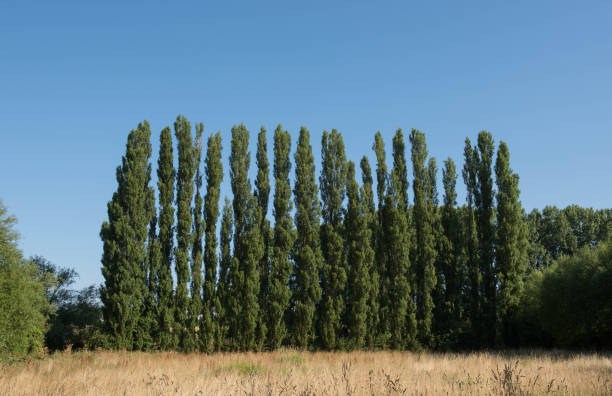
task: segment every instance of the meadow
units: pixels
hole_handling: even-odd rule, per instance
[[[284,350],[270,353],[222,353],[210,355],[198,354],[125,352],[60,352],[38,359],[10,364],[0,362],[0,395],[312,395],[612,395],[612,356],[605,354],[529,351],[495,353],[424,353],[384,351],[378,352],[307,352]]]

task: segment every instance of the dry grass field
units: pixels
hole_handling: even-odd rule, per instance
[[[612,357],[608,355],[535,352],[505,353],[442,354],[399,352],[365,352],[311,353],[288,350],[270,353],[245,353],[205,355],[201,354],[102,352],[57,353],[44,359],[9,365],[0,363],[0,395],[6,395],[306,395],[605,395],[612,395]]]

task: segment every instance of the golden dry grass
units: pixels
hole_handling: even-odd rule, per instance
[[[497,354],[493,353],[443,354],[399,352],[365,352],[311,353],[288,350],[270,353],[233,353],[209,355],[198,354],[105,352],[58,353],[41,360],[35,360],[13,365],[0,364],[0,395],[10,395],[239,395],[471,395],[612,394],[612,358],[608,355],[535,352]]]

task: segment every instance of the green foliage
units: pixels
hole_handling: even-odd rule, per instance
[[[256,163],[258,171],[255,183],[255,196],[261,211],[260,232],[260,236],[262,239],[263,255],[259,265],[260,288],[259,289],[259,301],[260,313],[257,325],[257,338],[258,350],[262,350],[265,343],[271,318],[271,281],[270,277],[271,265],[271,238],[272,231],[267,217],[270,190],[269,175],[269,164],[267,150],[267,144],[266,129],[262,126],[258,137],[258,141],[256,157]]]
[[[462,302],[462,292],[466,279],[466,271],[464,267],[462,223],[461,210],[456,207],[456,181],[457,177],[455,164],[449,157],[444,163],[443,175],[444,195],[444,201],[440,211],[440,221],[441,233],[438,246],[437,269],[439,282],[436,287],[441,293],[440,301],[436,305],[437,312],[436,323],[438,339],[438,346],[443,347],[456,346],[459,342],[458,338],[464,309]]]
[[[231,321],[233,308],[232,304],[231,285],[231,268],[233,261],[231,251],[233,224],[233,215],[231,203],[226,197],[223,209],[220,237],[221,252],[220,256],[219,277],[217,291],[220,309],[217,313],[217,323],[215,337],[216,350],[220,350],[226,346],[226,337],[228,334]]]
[[[321,342],[328,349],[335,349],[338,345],[342,324],[341,319],[345,309],[344,296],[347,278],[346,269],[344,261],[344,244],[342,224],[343,212],[342,204],[345,197],[347,170],[343,139],[341,135],[334,129],[330,134],[324,131],[322,137],[322,169],[320,179],[323,224],[321,230],[321,243],[324,260],[324,265],[322,277],[322,311],[320,320]]]
[[[189,305],[188,284],[190,279],[189,256],[193,241],[191,203],[193,198],[194,182],[196,163],[196,151],[193,143],[190,124],[184,116],[179,115],[174,124],[175,137],[178,143],[178,169],[176,181],[177,226],[176,231],[177,246],[174,250],[177,283],[175,293],[174,327],[173,331],[176,335],[178,342],[178,348],[183,351],[191,351],[194,347],[193,339],[188,337],[188,325]]]
[[[168,350],[175,347],[175,340],[173,331],[174,323],[174,307],[172,269],[174,237],[174,187],[176,174],[173,163],[173,149],[171,128],[167,127],[160,132],[160,148],[157,173],[158,179],[159,203],[159,228],[158,237],[160,253],[160,263],[158,269],[156,290],[157,308],[157,325],[155,329],[156,335],[155,340],[159,348],[163,350]]]
[[[220,187],[223,177],[223,170],[221,160],[221,136],[218,132],[208,138],[206,158],[205,160],[207,189],[204,206],[205,240],[204,256],[205,276],[203,295],[205,308],[203,314],[204,325],[202,335],[202,341],[205,351],[210,352],[216,335],[220,332],[219,326],[220,322],[218,316],[222,309],[221,299],[215,288],[218,262],[217,249],[218,245],[217,236],[217,225],[219,214]],[[222,277],[223,283],[227,280]]]
[[[270,275],[270,304],[268,313],[269,327],[269,344],[271,349],[279,348],[287,335],[286,317],[291,295],[291,291],[289,287],[289,280],[292,268],[289,258],[294,241],[293,226],[293,221],[290,213],[292,209],[290,180],[289,175],[291,168],[290,154],[291,144],[291,135],[279,125],[274,134],[274,174],[275,182],[274,205],[273,209],[275,222]]]
[[[486,131],[481,131],[478,136],[477,153],[474,157],[474,165],[476,170],[477,180],[475,191],[476,222],[477,226],[479,263],[482,278],[481,287],[481,302],[482,346],[491,347],[495,345],[497,316],[496,309],[496,288],[497,278],[494,265],[494,255],[495,227],[493,219],[494,207],[493,199],[494,195],[492,176],[492,162],[494,147],[492,135]]]
[[[509,152],[506,144],[502,141],[499,146],[495,168],[497,188],[497,213],[496,268],[499,273],[498,305],[497,310],[500,318],[503,341],[506,346],[516,346],[517,330],[514,323],[523,289],[523,280],[526,269],[527,255],[527,230],[522,218],[522,208],[519,200],[518,175],[512,172],[509,165]]]
[[[411,294],[411,289],[408,275],[410,271],[410,247],[411,243],[408,230],[407,217],[402,209],[401,195],[398,191],[398,187],[402,185],[394,168],[388,184],[388,188],[383,207],[382,226],[384,230],[384,247],[386,254],[386,273],[384,289],[384,327],[389,336],[390,346],[395,349],[401,349],[414,346],[416,339],[416,319]]]
[[[307,348],[315,336],[314,324],[315,314],[322,294],[319,282],[319,274],[322,268],[323,260],[320,245],[320,205],[318,197],[318,189],[315,180],[315,167],[309,131],[305,127],[301,127],[295,156],[296,172],[296,179],[294,189],[294,196],[296,209],[295,220],[297,231],[297,236],[294,247],[295,277],[295,290],[294,294],[295,304],[294,333],[294,341],[300,348]]]
[[[198,350],[205,350],[207,347],[207,338],[203,336],[204,331],[202,290],[202,252],[203,248],[202,244],[205,225],[203,217],[203,201],[200,191],[202,187],[202,177],[200,173],[200,169],[202,148],[202,136],[204,127],[201,123],[196,125],[196,135],[194,143],[195,165],[195,187],[194,206],[192,210],[193,225],[192,230],[192,235],[193,241],[191,253],[191,272],[190,299],[188,321],[186,340],[187,350],[191,351]]]
[[[154,214],[150,202],[154,192],[149,186],[151,175],[151,167],[149,161],[151,154],[149,123],[145,121],[129,133],[125,156],[122,159],[122,165],[117,168],[116,176],[118,187],[107,207],[109,220],[104,222],[100,233],[103,243],[102,272],[105,282],[101,292],[101,298],[104,304],[104,323],[114,344],[118,348],[130,350],[143,347],[148,329],[143,328],[141,318],[147,286],[146,281],[148,228]]]
[[[349,348],[362,348],[368,330],[367,323],[369,309],[368,302],[370,295],[371,280],[370,275],[374,254],[371,244],[371,231],[369,221],[369,213],[368,200],[365,196],[365,189],[360,190],[355,178],[355,167],[353,162],[349,160],[347,183],[348,206],[345,221],[346,244],[348,264],[347,322],[349,343]]]
[[[414,207],[413,212],[416,235],[416,254],[415,271],[416,269],[418,339],[423,346],[431,346],[433,339],[431,331],[434,305],[432,295],[436,282],[436,277],[434,265],[436,259],[435,238],[434,227],[436,226],[435,213],[437,205],[437,192],[434,196],[435,188],[435,161],[429,165],[429,169],[424,165],[428,154],[425,141],[425,135],[417,130],[413,129],[410,137],[414,178],[413,186],[414,198]],[[428,170],[432,170],[433,176],[428,174]]]
[[[254,349],[256,344],[256,331],[259,320],[259,265],[264,253],[263,239],[261,233],[262,210],[256,197],[251,194],[248,173],[250,158],[248,150],[249,132],[243,125],[232,128],[232,136],[230,162],[230,174],[232,190],[234,197],[233,203],[234,215],[234,258],[230,271],[231,282],[229,311],[230,317],[230,335],[233,345],[237,346],[244,350]]]
[[[462,173],[463,178],[467,191],[467,205],[465,209],[464,222],[464,241],[466,252],[466,260],[468,277],[469,295],[469,302],[466,308],[471,330],[472,347],[477,347],[480,343],[482,326],[481,325],[481,309],[480,298],[481,278],[478,257],[478,242],[475,210],[475,206],[477,172],[476,166],[478,162],[478,153],[472,146],[469,138],[466,137],[464,151],[464,167]]]
[[[46,319],[52,309],[45,295],[45,285],[49,285],[40,276],[37,265],[32,260],[24,261],[18,246],[19,235],[15,229],[16,218],[8,214],[5,205],[0,200],[0,358],[11,357],[22,357],[26,355],[40,353],[43,346]]]
[[[572,256],[563,256],[543,272],[534,272],[529,276],[521,303],[521,320],[537,324],[542,331],[550,336],[556,347],[592,347],[610,349],[612,344],[612,243],[601,243],[595,248],[584,247]]]
[[[380,270],[375,259],[375,250],[377,246],[378,220],[375,207],[373,188],[373,181],[370,164],[364,155],[360,164],[362,175],[363,189],[361,193],[361,203],[363,214],[369,233],[369,240],[363,243],[365,244],[364,248],[370,249],[369,266],[369,292],[367,298],[366,339],[366,344],[370,349],[374,349],[378,334],[380,322],[380,304],[379,300],[380,286]]]
[[[376,213],[374,238],[375,260],[373,267],[377,270],[378,276],[378,291],[377,304],[380,309],[380,313],[378,319],[378,325],[374,331],[369,334],[374,334],[384,346],[387,336],[387,326],[386,326],[389,307],[385,299],[387,295],[387,280],[385,230],[384,225],[383,210],[386,197],[388,173],[387,172],[385,148],[381,133],[377,132],[375,135],[375,141],[372,148],[375,152],[377,160],[376,176],[377,180],[377,189],[378,209]],[[369,342],[371,347],[373,343],[370,336]],[[372,276],[372,280],[376,279]]]

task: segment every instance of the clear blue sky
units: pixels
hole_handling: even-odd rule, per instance
[[[262,124],[270,131],[280,122],[296,137],[300,124],[310,128],[317,158],[321,130],[337,127],[344,135],[348,157],[355,160],[369,154],[374,132],[381,129],[388,144],[396,128],[418,128],[426,133],[430,151],[440,162],[449,155],[462,167],[463,140],[485,128],[509,144],[513,169],[520,174],[521,200],[527,209],[575,204],[597,207],[612,207],[610,152],[612,145],[612,2],[604,1],[293,2],[139,2],[39,2],[24,0],[3,0],[0,15],[0,196],[18,218],[25,255],[41,254],[57,264],[73,267],[82,275],[78,286],[101,282],[99,228],[106,215],[106,204],[115,188],[114,172],[123,153],[127,133],[145,118],[151,122],[156,157],[159,131],[182,113],[193,122],[204,122],[206,134],[221,130],[227,150],[231,125],[244,122],[254,135]],[[223,192],[230,193],[227,175]]]

